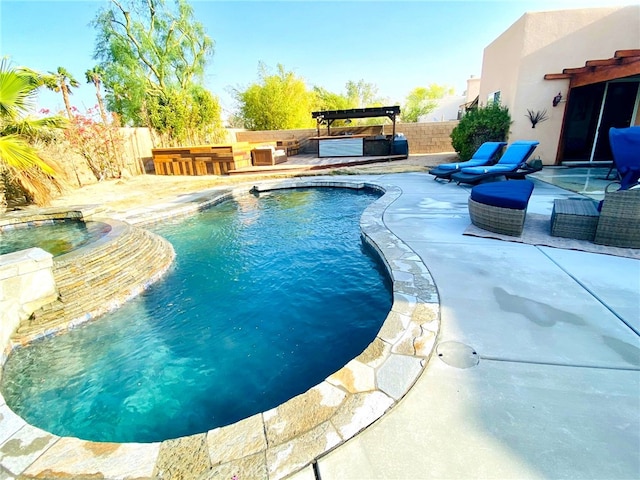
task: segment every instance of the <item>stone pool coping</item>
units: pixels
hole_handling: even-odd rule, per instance
[[[76,285],[71,296],[68,291],[59,290],[58,294],[65,296],[63,310],[51,309],[53,321],[43,323],[37,319],[30,325],[31,319],[24,320],[5,345],[0,348],[0,367],[4,364],[8,356],[14,349],[21,348],[35,341],[62,333],[114,310],[141,293],[154,283],[163,277],[173,264],[175,253],[171,244],[160,236],[116,219],[90,216],[94,213],[85,209],[62,211],[53,211],[49,210],[22,216],[23,221],[9,228],[21,228],[22,225],[33,226],[52,223],[58,220],[68,220],[91,221],[102,224],[104,228],[101,236],[70,251],[53,258],[54,276],[58,282],[61,276],[67,280],[71,279]],[[133,268],[119,261],[125,254],[128,258],[139,259],[122,246],[135,241],[137,247],[149,246],[150,239],[143,243],[140,238],[151,238],[164,247],[163,251],[153,250],[153,256],[146,259],[145,269]],[[111,281],[115,272],[124,272],[126,280],[118,282]],[[112,274],[108,281],[100,280]],[[64,308],[68,308],[70,312],[65,312]]]
[[[439,298],[432,278],[419,256],[385,226],[383,217],[386,210],[402,193],[400,187],[380,182],[315,178],[258,182],[251,191],[258,194],[272,190],[317,187],[352,188],[356,189],[369,188],[384,192],[383,196],[367,207],[360,220],[362,239],[375,250],[383,261],[392,280],[393,302],[391,309],[375,339],[362,353],[315,387],[270,410],[229,425],[203,433],[156,443],[111,443],[91,442],[69,437],[58,437],[28,424],[10,410],[0,396],[0,472],[25,478],[82,478],[93,476],[112,479],[170,478],[260,478],[279,479],[294,474],[359,433],[394,407],[417,381],[433,351],[440,324]],[[207,206],[250,193],[247,186],[230,189],[214,189],[209,192],[185,196],[178,201],[129,213],[125,220],[136,225],[149,224],[172,217],[190,214]]]

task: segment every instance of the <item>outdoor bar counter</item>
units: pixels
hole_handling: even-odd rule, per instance
[[[317,147],[318,157],[344,157],[367,156],[378,156],[389,155],[391,152],[391,144],[392,140],[391,136],[383,135],[359,135],[345,135],[325,136],[311,137],[309,140],[313,142],[317,142]]]
[[[336,135],[334,136],[323,136],[311,137],[310,140],[318,142],[318,157],[341,157],[364,156],[364,139],[367,135]]]
[[[400,106],[387,106],[341,110],[329,110],[312,112],[312,117],[316,119],[317,125],[317,137],[310,137],[310,141],[318,141],[318,157],[362,156],[369,155],[387,155],[393,151],[392,145],[396,136],[396,116],[400,114]],[[346,120],[349,124],[352,119],[369,118],[381,116],[388,117],[392,122],[393,133],[390,137],[379,135],[374,136],[358,134],[348,135],[331,135],[331,126],[335,120]],[[320,127],[323,123],[327,125],[327,136],[320,136]]]

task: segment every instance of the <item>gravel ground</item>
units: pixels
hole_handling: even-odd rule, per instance
[[[153,204],[180,195],[219,186],[277,178],[286,178],[304,175],[367,174],[396,173],[415,171],[426,171],[431,167],[447,161],[455,161],[456,153],[441,153],[443,154],[411,155],[406,159],[331,169],[316,170],[312,172],[297,173],[259,174],[261,175],[248,174],[228,176],[158,176],[151,174],[105,181],[66,191],[63,195],[53,200],[50,206],[57,207],[65,207],[79,205],[100,204],[111,210],[123,210]]]

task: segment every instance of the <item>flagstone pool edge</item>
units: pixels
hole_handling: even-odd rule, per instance
[[[385,193],[365,210],[360,221],[362,239],[378,253],[392,279],[393,301],[392,307],[375,340],[357,357],[315,387],[275,408],[224,427],[217,428],[205,433],[149,444],[129,443],[125,444],[90,442],[68,437],[57,437],[28,424],[12,412],[0,396],[0,473],[30,478],[80,478],[99,475],[111,479],[233,478],[257,478],[280,479],[295,473],[345,442],[380,418],[402,399],[419,377],[433,351],[440,323],[439,299],[432,277],[419,257],[384,225],[384,212],[402,193],[400,188],[391,184],[354,180],[315,178],[259,182],[251,189],[256,193],[279,189],[318,187],[349,188],[371,188]],[[192,214],[198,210],[248,192],[245,186],[232,189],[217,188],[125,214],[123,220],[137,226],[148,225],[166,218]]]

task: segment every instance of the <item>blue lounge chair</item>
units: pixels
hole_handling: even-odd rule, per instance
[[[458,183],[476,184],[484,180],[497,178],[503,176],[510,178],[524,177],[528,173],[530,173],[536,169],[526,167],[527,161],[539,143],[538,141],[516,141],[509,145],[497,164],[489,166],[469,167],[462,168],[460,172],[452,174],[451,178]]]
[[[452,180],[450,179],[452,174],[460,171],[462,167],[482,166],[492,164],[497,154],[506,144],[506,142],[485,142],[478,148],[471,158],[471,159],[465,162],[451,163],[445,163],[438,166],[428,172],[430,174],[435,176],[434,180],[439,178]]]
[[[640,126],[634,126],[626,128],[610,128],[609,133],[609,139],[614,161],[614,165],[617,170],[620,183],[620,190],[627,190],[632,187],[637,186],[640,179]],[[611,172],[611,168],[606,177],[608,178]]]

